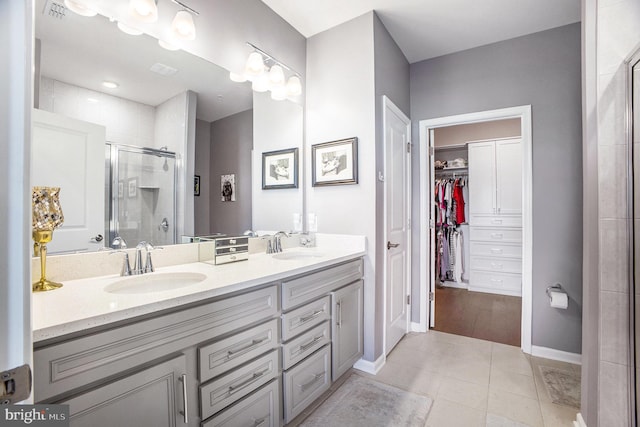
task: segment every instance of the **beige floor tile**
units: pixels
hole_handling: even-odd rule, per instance
[[[435,398],[443,378],[443,374],[439,373],[417,368],[409,365],[388,361],[378,374],[374,376],[367,374],[364,375],[383,383],[408,391],[433,398]]]
[[[514,421],[505,417],[494,414],[487,413],[486,422],[486,427],[531,427],[526,424]]]
[[[505,371],[515,372],[531,376],[534,376],[531,367],[531,363],[528,356],[523,353],[521,349],[517,347],[494,343],[493,345],[492,362],[492,366]]]
[[[490,371],[491,367],[490,363],[476,360],[472,360],[470,361],[453,361],[446,366],[445,373],[446,376],[460,380],[469,382],[485,386],[489,386]]]
[[[455,379],[456,378],[444,378],[438,390],[437,399],[444,399],[453,402],[462,404],[475,409],[486,410],[488,399],[488,390],[486,386],[472,383]]]
[[[488,402],[488,413],[505,417],[514,421],[526,424],[532,427],[543,427],[543,421],[539,403],[536,399],[529,398],[515,394],[502,391],[490,391]]]
[[[560,427],[571,426],[573,421],[575,421],[579,410],[577,409],[565,406],[548,403],[541,403],[541,410],[545,427]]]
[[[486,412],[453,402],[443,399],[437,399],[434,403],[427,420],[426,427],[485,427]]]
[[[494,367],[491,370],[489,389],[492,391],[497,390],[505,391],[534,399],[538,399],[538,395],[535,382],[533,377],[515,372],[507,371]]]

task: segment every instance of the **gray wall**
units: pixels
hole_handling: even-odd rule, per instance
[[[209,234],[211,230],[210,223],[210,211],[211,185],[210,181],[211,143],[211,123],[198,119],[196,121],[195,146],[195,175],[200,175],[200,196],[194,197],[194,231],[195,235],[204,235]]]
[[[417,136],[419,120],[522,105],[532,105],[533,147],[533,305],[532,340],[534,345],[575,353],[581,353],[582,261],[582,194],[581,97],[581,24],[573,24],[538,33],[412,64],[410,74],[413,134]],[[550,308],[545,292],[546,287],[560,282],[570,295],[570,307],[567,311]],[[419,180],[419,156],[413,156],[414,200],[413,217],[417,219],[419,194],[423,189]],[[415,260],[427,259],[418,252],[419,228],[414,220],[413,236]],[[413,262],[413,292],[419,292],[417,277],[419,262]],[[419,318],[414,308],[413,319]]]
[[[216,121],[211,124],[210,175],[208,183],[210,194],[210,232],[220,232],[230,234],[240,234],[246,230],[252,228],[251,220],[252,214],[252,193],[251,183],[252,177],[251,154],[253,146],[253,110],[248,110]],[[236,202],[221,202],[220,175],[235,174],[236,190]]]

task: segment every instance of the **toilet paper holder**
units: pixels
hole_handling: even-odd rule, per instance
[[[560,283],[557,283],[557,284],[549,286],[546,289],[546,293],[550,300],[551,302],[551,291],[559,291],[565,293],[567,292],[562,288],[562,287]]]
[[[551,307],[563,309],[567,309],[569,300],[567,292],[565,291],[559,283],[556,284],[548,287],[547,286],[546,293],[549,298],[550,303]],[[553,294],[557,294],[555,298]]]

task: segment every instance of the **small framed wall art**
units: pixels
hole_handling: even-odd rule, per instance
[[[198,175],[194,175],[194,196],[200,196],[200,176]]]
[[[357,137],[312,145],[312,186],[328,186],[333,185],[358,184],[358,171],[357,167],[358,163],[357,152]]]
[[[229,174],[225,175],[221,175],[221,202],[227,202],[231,201],[232,202],[236,201],[236,193],[235,174]]]
[[[262,154],[262,189],[275,189],[298,188],[298,148],[294,148],[277,151],[267,152]]]

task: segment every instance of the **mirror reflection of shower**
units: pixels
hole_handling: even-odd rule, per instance
[[[108,143],[107,148],[106,176],[109,187],[107,193],[107,212],[109,236],[109,244],[117,237],[123,238],[132,247],[142,240],[157,245],[175,244],[177,240],[175,225],[176,211],[176,155],[165,146],[158,149],[144,148]]]

